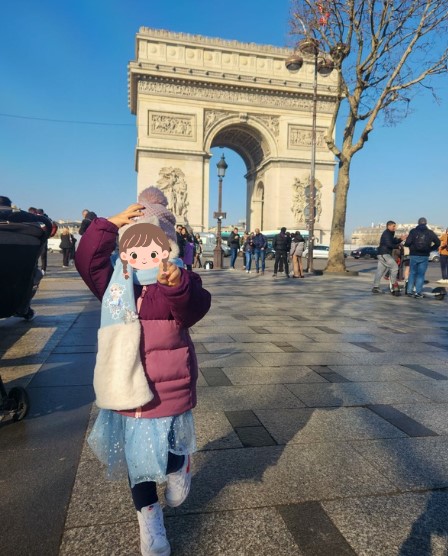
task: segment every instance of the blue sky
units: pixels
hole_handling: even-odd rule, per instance
[[[136,200],[136,176],[134,168],[134,152],[136,139],[135,118],[127,108],[127,64],[135,55],[135,36],[140,26],[281,46],[292,45],[289,34],[289,0],[228,0],[222,4],[201,0],[172,0],[168,2],[147,0],[3,0],[1,4],[0,43],[0,194],[10,196],[21,208],[42,207],[54,219],[78,219],[83,208],[88,208],[107,217]],[[446,78],[438,84],[442,105],[437,105],[429,95],[421,96],[414,105],[414,113],[396,127],[375,127],[365,148],[354,159],[348,206],[346,233],[351,232],[354,227],[393,219],[400,222],[413,222],[423,215],[433,224],[448,225],[445,206],[448,190],[445,138],[448,119],[448,87]],[[225,154],[229,166],[223,187],[223,208],[228,214],[227,224],[245,216],[245,167],[239,156],[226,149]],[[216,185],[211,192],[211,212],[216,209]],[[213,158],[211,184],[216,184]],[[216,163],[222,151],[216,151]]]

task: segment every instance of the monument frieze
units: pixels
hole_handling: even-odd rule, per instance
[[[311,147],[312,141],[312,129],[308,127],[303,127],[295,125],[288,125],[288,148],[296,148]],[[316,147],[320,149],[328,149],[325,141],[325,129],[316,129]]]
[[[183,82],[167,80],[146,80],[140,79],[138,82],[138,93],[158,95],[179,98],[190,98],[200,100],[215,100],[221,102],[226,102],[235,104],[267,106],[281,108],[293,108],[308,111],[312,111],[312,100],[294,95],[274,92],[267,94],[264,90],[234,87],[230,88],[214,85],[203,85],[200,83]],[[334,107],[333,101],[318,100],[317,105],[318,111],[322,112],[331,113]]]
[[[194,141],[196,138],[196,116],[191,114],[174,113],[155,111],[148,111],[148,136],[166,136],[170,138],[184,139]]]

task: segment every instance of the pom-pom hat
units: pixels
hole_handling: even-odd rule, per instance
[[[136,219],[136,222],[141,223],[147,222],[155,225],[161,228],[168,238],[171,248],[170,258],[176,258],[179,252],[175,227],[176,220],[174,215],[168,209],[168,200],[162,191],[156,187],[150,186],[142,191],[138,196],[138,202],[146,208],[143,209],[144,215]],[[123,232],[126,227],[122,227],[119,232]]]

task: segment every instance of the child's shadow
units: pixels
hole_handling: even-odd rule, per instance
[[[254,509],[276,505],[296,503],[313,498],[313,490],[317,483],[316,477],[330,476],[333,463],[331,453],[325,453],[328,447],[315,448],[317,443],[330,441],[328,436],[324,439],[318,439],[319,420],[315,423],[316,429],[305,438],[297,438],[308,425],[316,412],[316,408],[297,408],[293,409],[270,409],[236,412],[225,412],[229,422],[233,421],[234,413],[247,414],[248,421],[259,418],[259,424],[253,420],[251,426],[239,427],[234,424],[234,430],[225,435],[207,442],[194,457],[192,488],[189,496],[178,510],[167,510],[167,516],[179,515],[173,521],[167,520],[175,548],[179,549],[181,555],[186,524],[179,514],[195,514],[187,518],[189,543],[201,543],[210,512],[217,512]],[[332,407],[319,408],[321,416],[341,408],[342,400],[334,398]],[[253,441],[266,444],[254,447],[247,444],[251,442],[251,436]],[[206,419],[206,414],[199,413],[195,419]],[[282,419],[286,415],[286,421],[282,427]],[[248,442],[242,446],[242,439]],[[203,422],[199,428],[205,427]]]

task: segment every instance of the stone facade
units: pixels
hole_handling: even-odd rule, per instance
[[[212,147],[220,146],[230,148],[240,154],[246,164],[247,200],[247,228],[275,229],[283,225],[291,228],[305,228],[306,208],[297,197],[307,191],[310,176],[313,60],[306,60],[301,70],[295,73],[288,72],[284,62],[291,50],[264,45],[249,44],[145,28],[141,28],[136,38],[136,60],[129,63],[129,106],[137,121],[136,169],[138,173],[138,192],[150,184],[159,184],[166,192],[178,221],[187,222],[196,230],[208,229],[209,199],[209,167]],[[335,76],[318,78],[316,164],[316,236],[322,242],[328,240],[333,209],[334,158],[323,139],[334,108]]]

